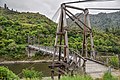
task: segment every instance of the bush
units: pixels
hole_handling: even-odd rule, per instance
[[[106,72],[103,77],[103,80],[117,80],[119,79],[113,76],[112,75],[110,72]]]
[[[33,67],[32,69],[28,70],[30,69],[23,69],[22,74],[23,72],[23,77],[27,79],[37,79],[41,80],[43,75],[42,72],[40,72],[33,70]]]
[[[111,65],[114,67],[119,67],[119,61],[118,57],[114,56],[116,57],[111,57],[109,63]]]
[[[8,68],[1,66],[0,69],[0,80],[2,79],[3,80],[20,80],[18,76],[8,69]]]
[[[73,76],[64,76],[60,79],[63,80],[93,80],[90,76],[86,75],[81,75],[83,76],[77,75]]]

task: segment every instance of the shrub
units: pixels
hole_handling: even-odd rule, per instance
[[[111,65],[114,67],[119,67],[119,61],[118,57],[114,56],[116,57],[111,57],[109,63]]]
[[[20,80],[18,76],[8,69],[8,68],[1,66],[0,69],[0,80],[2,79],[3,80]]]
[[[106,72],[103,77],[103,80],[118,80],[118,78],[114,77],[110,72]]]
[[[76,76],[64,76],[60,79],[63,80],[94,80],[88,75],[80,75],[82,76],[78,75],[74,75]]]
[[[23,69],[22,74],[23,72],[23,77],[27,79],[27,78],[30,79],[37,79],[41,80],[43,75],[42,72],[40,72],[33,70],[33,67],[32,69],[28,70],[30,69]]]

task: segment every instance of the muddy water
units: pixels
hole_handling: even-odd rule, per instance
[[[41,71],[45,77],[51,76],[50,75],[50,68],[49,70],[48,65],[50,65],[50,63],[47,63],[43,62],[45,63],[39,62],[37,63],[21,63],[7,64],[0,64],[0,66],[4,66],[9,68],[11,70],[16,74],[20,74],[22,70],[22,69],[31,68],[32,68],[33,66],[34,70],[39,71]]]

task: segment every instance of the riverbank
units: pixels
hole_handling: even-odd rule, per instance
[[[51,77],[43,77],[42,80],[52,80]],[[58,80],[57,77],[58,76],[53,77],[56,78],[53,80]],[[19,79],[22,80],[26,80],[26,79]],[[32,79],[28,79],[27,80],[31,80]],[[36,80],[37,80],[37,79],[36,78]],[[38,80],[39,80],[39,79],[38,78]]]
[[[29,61],[28,59],[28,61],[24,60],[22,61],[6,61],[0,62],[0,64],[10,64],[23,63],[40,63],[38,62],[43,63],[49,63],[53,61],[51,60],[33,60]]]
[[[40,56],[42,55],[34,56],[30,57],[22,55],[21,58],[17,59],[18,58],[13,58],[9,56],[0,56],[0,64],[8,64],[21,63],[31,63],[44,62],[42,63],[47,62],[52,62],[52,57],[47,55]]]

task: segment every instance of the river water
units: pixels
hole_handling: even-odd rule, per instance
[[[0,64],[0,66],[4,66],[9,68],[11,70],[16,74],[18,75],[19,74],[23,71],[21,70],[24,69],[29,68],[29,69],[33,67],[35,69],[33,70],[40,71],[41,71],[45,77],[46,77],[50,76],[50,72],[51,74],[49,67],[48,69],[48,65],[50,65],[50,63],[47,63],[43,62],[45,63],[39,62],[35,63],[21,63],[7,64]],[[21,76],[21,75],[20,74],[20,76]]]

